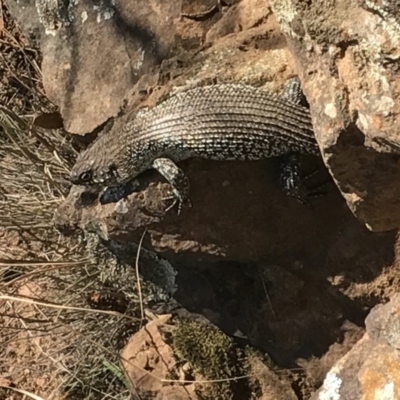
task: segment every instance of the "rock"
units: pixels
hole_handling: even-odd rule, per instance
[[[336,363],[351,350],[354,345],[360,340],[365,332],[364,329],[348,321],[344,321],[344,322],[340,329],[343,336],[343,338],[340,343],[336,342],[329,346],[329,350],[320,358],[316,357],[312,357],[309,359],[300,359],[296,360],[297,364],[304,369],[309,380],[313,383],[315,387],[320,387],[329,371],[333,366]]]
[[[161,62],[170,52],[176,34],[174,20],[180,16],[179,1],[163,2],[162,11],[158,1],[125,1],[92,3],[88,2],[58,2],[19,0],[10,0],[9,5],[14,17],[18,20],[28,37],[40,39],[43,56],[42,67],[43,83],[47,96],[60,107],[65,129],[72,133],[84,134],[92,131],[111,117],[116,116],[120,111],[129,93],[142,74]]]
[[[311,400],[332,400],[377,399],[394,400],[400,397],[400,354],[398,350],[400,334],[400,295],[394,295],[390,302],[384,305],[379,305],[374,308],[366,319],[367,332],[364,336],[343,358],[338,361],[328,373],[320,390],[313,396]]]
[[[231,7],[222,17],[218,22],[216,22],[206,34],[206,43],[213,43],[220,38],[230,34],[234,34],[254,28],[268,21],[271,11],[269,3],[263,0],[250,0],[245,2],[241,2],[235,7]]]
[[[66,130],[72,133],[83,134],[91,132],[110,118],[117,116],[123,108],[129,117],[142,105],[145,96],[146,105],[153,104],[176,86],[185,85],[189,82],[220,81],[242,81],[264,86],[267,90],[280,91],[288,77],[293,74],[290,55],[267,3],[256,0],[238,4],[230,3],[221,23],[213,25],[221,17],[222,13],[202,22],[179,18],[181,10],[179,1],[162,2],[162,13],[158,0],[134,2],[121,0],[115,3],[107,2],[93,7],[88,3],[72,2],[67,6],[42,1],[10,0],[9,4],[13,14],[31,40],[40,40],[43,54],[42,70],[44,87],[47,95],[59,108]],[[184,11],[201,12],[215,2],[198,0],[189,4],[189,9],[184,5]],[[212,41],[216,46],[199,52],[202,45]]]
[[[279,379],[278,376],[259,359],[256,357],[252,357],[250,360],[250,366],[253,374],[253,378],[260,386],[260,391],[257,397],[258,400],[294,400],[298,398],[292,388],[288,383],[283,380]]]
[[[325,162],[347,203],[356,216],[372,230],[379,231],[394,229],[400,227],[400,185],[394,184],[400,180],[400,139],[398,133],[400,79],[398,68],[400,37],[399,10],[389,2],[354,2],[347,0],[332,2],[317,1],[309,2],[271,0],[271,6],[287,39],[294,56],[305,94],[309,102],[316,134]]]
[[[396,349],[400,350],[400,294],[397,294],[392,297],[391,303],[385,305],[381,304],[376,306],[370,313],[366,320],[366,327],[369,334],[370,338],[377,341],[384,342]]]

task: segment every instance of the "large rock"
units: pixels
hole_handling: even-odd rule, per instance
[[[400,108],[400,76],[398,68],[400,41],[400,10],[393,2],[377,2],[368,0],[357,2],[346,0],[331,1],[271,0],[271,6],[287,38],[296,62],[306,96],[310,104],[316,134],[326,164],[351,209],[370,229],[380,231],[400,227],[400,159],[399,155],[400,141],[398,123]]]
[[[158,1],[141,0],[132,2],[124,0],[92,2],[77,1],[65,2],[49,1],[9,0],[9,4],[14,15],[20,23],[28,37],[40,38],[43,57],[42,65],[43,83],[47,95],[60,109],[66,130],[72,133],[84,134],[92,131],[108,119],[118,114],[133,86],[142,75],[169,55],[175,38],[176,31],[174,20],[180,16],[180,3],[173,1],[164,2],[161,10]]]
[[[388,304],[376,306],[371,312],[366,320],[367,333],[342,359],[338,361],[328,373],[320,390],[313,396],[311,400],[347,400],[366,399],[395,400],[400,398],[400,295],[396,294]]]

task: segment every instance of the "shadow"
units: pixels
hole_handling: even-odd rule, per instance
[[[169,214],[156,229],[164,237],[162,246],[175,248],[159,254],[171,262],[178,271],[176,300],[191,312],[203,314],[229,335],[241,335],[252,345],[268,353],[280,368],[297,368],[296,359],[301,358],[320,357],[326,353],[331,345],[343,339],[343,327],[348,321],[362,328],[369,309],[386,298],[378,279],[385,268],[393,265],[395,232],[376,233],[369,231],[350,211],[334,184],[330,185],[326,196],[313,199],[310,206],[300,204],[293,198],[282,193],[277,182],[277,159],[250,163],[213,162],[202,160],[193,160],[183,163],[192,184],[191,200],[194,206],[190,209],[184,209],[180,217]],[[305,170],[311,170],[318,161],[313,158],[305,161]]]
[[[385,271],[393,265],[395,232],[375,233],[368,230],[350,211],[335,185],[331,184],[326,195],[312,200],[310,205],[304,205],[281,191],[279,185],[279,160],[272,159],[256,162],[215,162],[199,159],[191,159],[181,163],[191,182],[191,194],[192,208],[184,208],[180,217],[172,211],[166,215],[162,222],[151,225],[153,245],[147,235],[145,247],[157,249],[157,241],[162,239],[162,247],[175,250],[158,252],[160,256],[167,259],[179,273],[176,277],[177,291],[173,296],[185,309],[203,315],[229,335],[237,337],[269,354],[280,368],[298,368],[297,359],[308,359],[326,354],[333,343],[341,343],[345,334],[344,327],[349,323],[363,328],[365,318],[371,308],[386,299],[385,279],[392,279]],[[121,243],[137,243],[138,239],[128,232],[129,217],[125,215],[127,228],[121,219],[119,229],[110,235],[110,240]],[[321,161],[314,157],[305,157],[303,167],[305,174],[319,166],[326,175]],[[141,186],[158,179],[154,171],[144,175]],[[154,271],[141,269],[144,278],[157,284]],[[137,251],[130,254],[125,250],[118,256],[130,264]]]
[[[249,264],[224,261],[213,263],[199,263],[195,269],[185,270],[185,266],[179,264],[177,280],[179,290],[174,297],[185,307],[194,312],[203,314],[230,336],[241,336],[250,344],[267,353],[279,367],[293,368],[297,366],[296,359],[301,358],[320,357],[325,354],[331,344],[341,340],[343,335],[341,328],[345,321],[349,321],[361,327],[367,314],[366,308],[330,287],[329,282],[306,280],[301,278],[291,271],[278,266]],[[277,281],[278,276],[287,281]]]

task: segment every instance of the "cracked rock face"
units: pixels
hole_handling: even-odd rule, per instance
[[[375,2],[368,0],[357,2],[342,0],[335,2],[315,1],[307,3],[296,0],[271,0],[271,6],[287,38],[296,62],[306,96],[310,104],[316,135],[326,164],[352,212],[371,229],[377,231],[389,230],[400,227],[400,187],[397,183],[400,179],[400,140],[398,124],[400,109],[400,77],[398,67],[400,40],[400,10],[389,2]]]

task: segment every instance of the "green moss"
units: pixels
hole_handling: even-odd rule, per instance
[[[246,360],[245,351],[231,338],[212,325],[208,325],[194,321],[184,320],[178,324],[177,328],[173,331],[173,339],[172,346],[178,361],[190,363],[194,371],[200,374],[209,380],[227,379],[246,375],[249,373]],[[206,399],[236,400],[251,399],[248,379],[240,379],[211,384],[206,392],[201,392]]]

